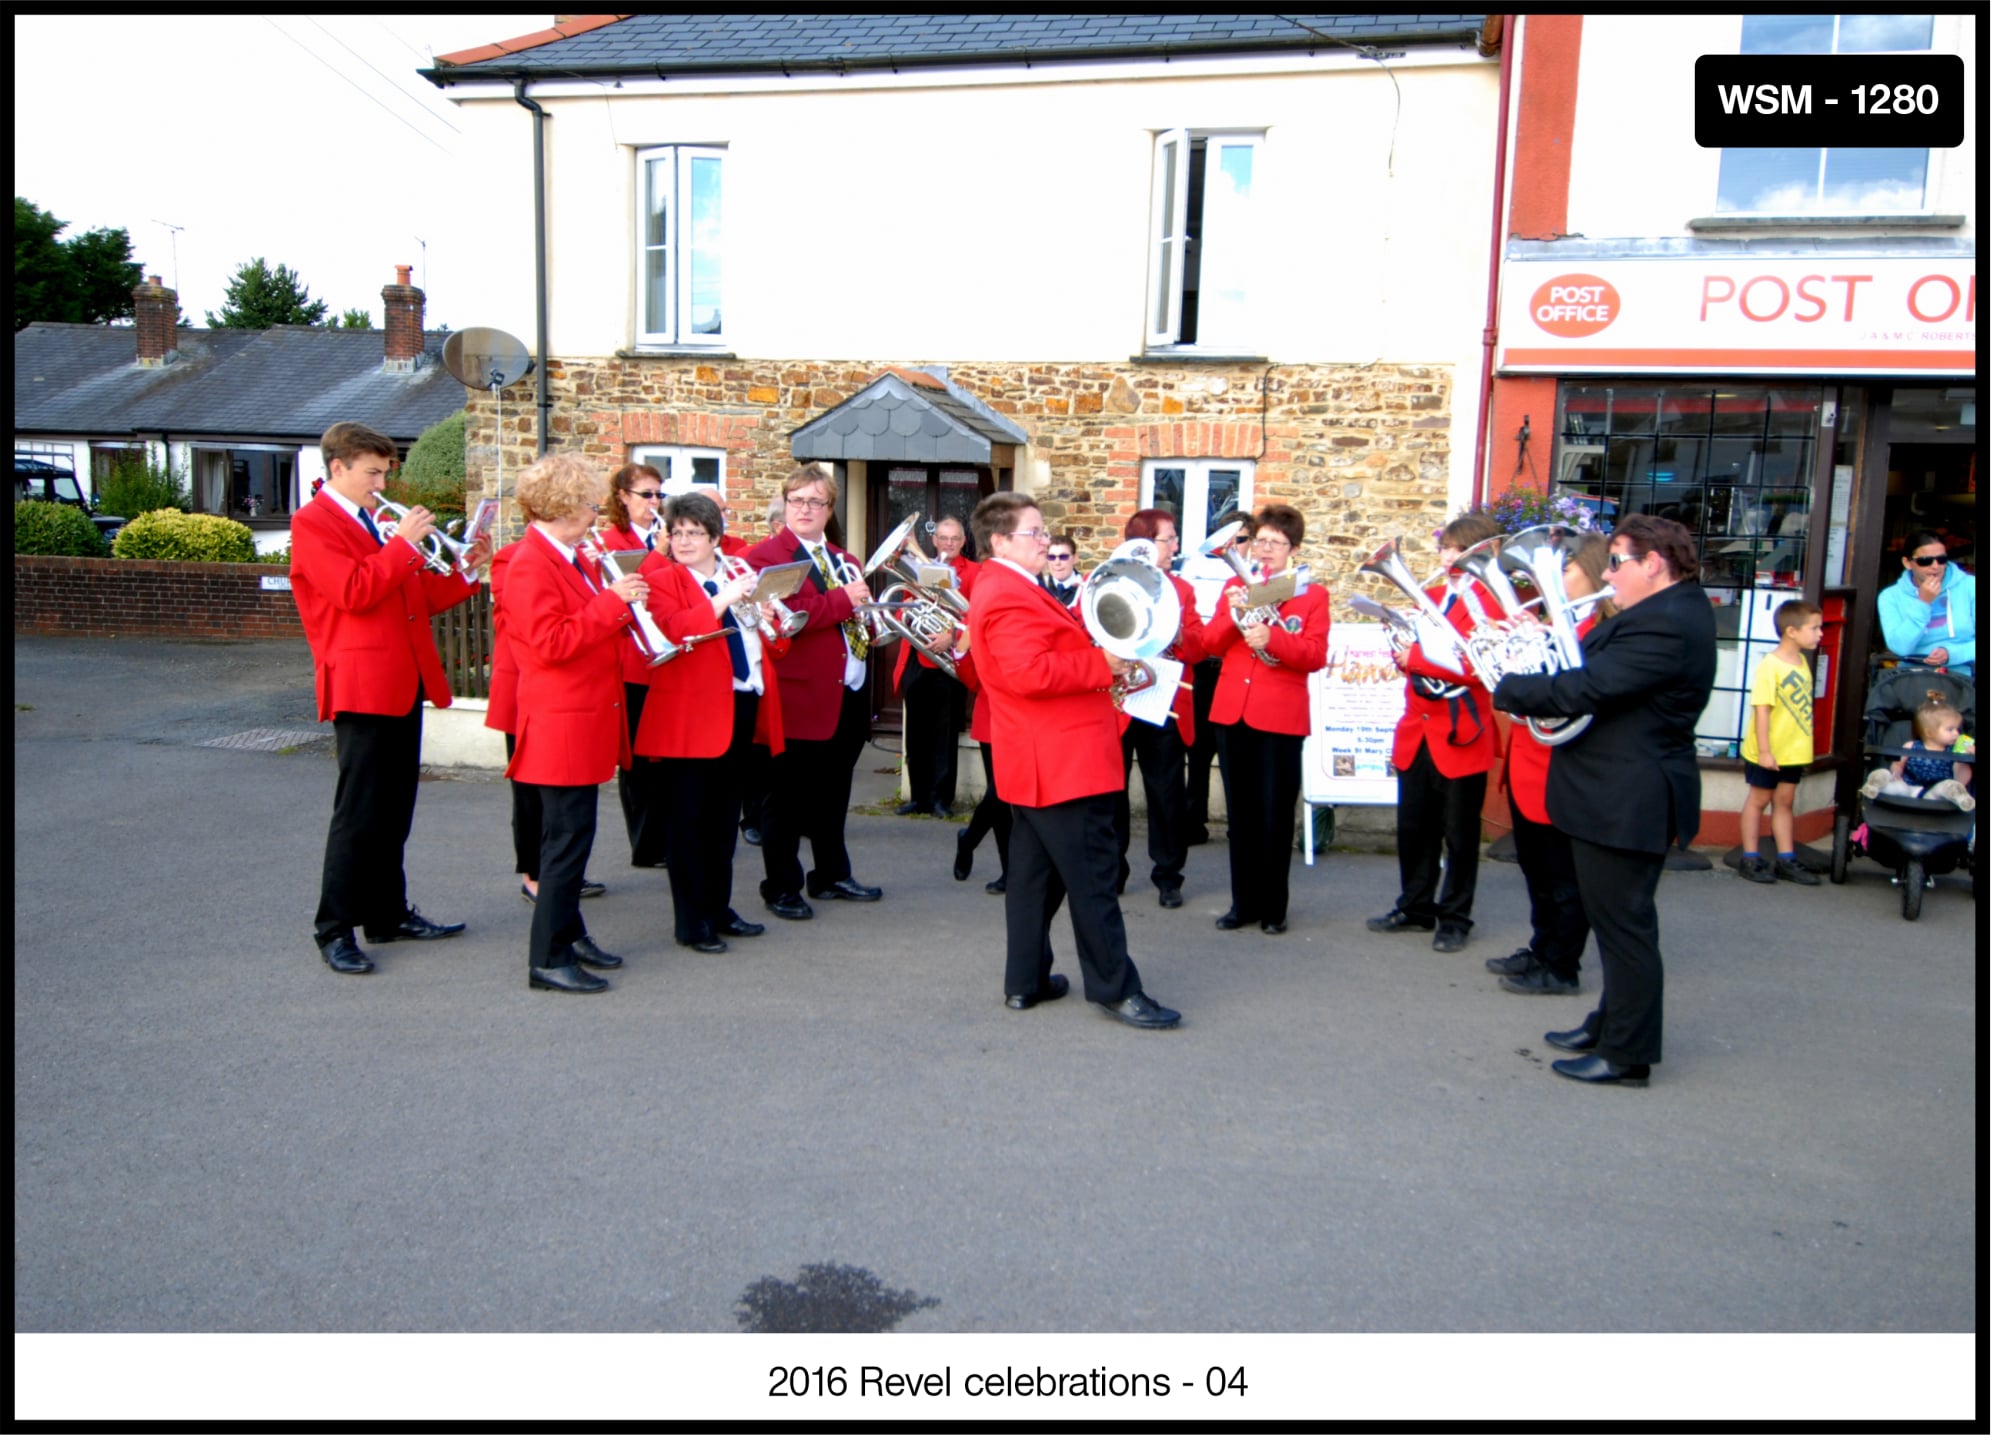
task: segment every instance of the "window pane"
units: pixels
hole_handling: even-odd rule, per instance
[[[1826,154],[1822,207],[1829,212],[1868,213],[1914,211],[1923,208],[1928,151],[1920,148],[1875,149],[1829,149]]]
[[[1197,541],[1215,530],[1221,516],[1241,507],[1242,470],[1231,468],[1216,468],[1210,470],[1208,477],[1208,498],[1206,520],[1201,533],[1193,535]]]
[[[1742,27],[1741,54],[1827,54],[1833,49],[1835,17],[1831,15],[1795,15],[1745,15]]]
[[[1162,509],[1174,515],[1177,527],[1182,526],[1182,516],[1185,510],[1186,468],[1155,467],[1152,471],[1152,507]]]
[[[715,457],[698,455],[690,457],[691,481],[695,487],[719,487],[721,475],[721,460]]]
[[[667,214],[672,202],[670,164],[664,160],[648,160],[644,166],[645,175],[644,242],[649,247],[661,246],[667,242]]]
[[[1155,309],[1152,331],[1155,335],[1168,335],[1172,316],[1174,247],[1179,238],[1174,220],[1177,200],[1176,189],[1179,182],[1179,143],[1175,141],[1162,144],[1157,196],[1158,224],[1156,231],[1157,265]]]
[[[1841,53],[1924,50],[1931,48],[1932,16],[1916,14],[1892,15],[1844,15],[1840,17],[1836,49]]]
[[[1726,148],[1721,151],[1717,204],[1717,213],[1748,212],[1802,213],[1814,210],[1818,203],[1818,177],[1822,151],[1815,149],[1763,148]]]
[[[685,240],[689,256],[689,310],[692,333],[721,334],[722,194],[722,160],[713,156],[697,156],[689,161],[689,212]]]
[[[664,249],[649,249],[645,255],[645,331],[651,334],[671,333],[671,322],[668,316],[669,286],[667,280],[667,255]]]
[[[1251,203],[1254,146],[1211,139],[1203,199],[1199,276],[1200,308],[1198,342],[1211,345],[1247,342],[1249,296],[1254,265],[1253,247],[1256,232]]]

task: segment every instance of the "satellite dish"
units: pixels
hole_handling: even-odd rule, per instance
[[[474,389],[501,389],[516,382],[531,370],[534,362],[521,342],[505,331],[489,328],[470,328],[448,334],[443,347],[442,362],[448,372],[464,386]]]

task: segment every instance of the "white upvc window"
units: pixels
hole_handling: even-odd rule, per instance
[[[1249,459],[1202,459],[1172,458],[1146,460],[1142,468],[1139,507],[1161,509],[1173,515],[1181,549],[1176,571],[1195,588],[1199,610],[1210,616],[1218,593],[1234,571],[1221,559],[1202,555],[1200,547],[1222,517],[1236,509],[1251,511],[1255,462]]]
[[[1256,255],[1255,189],[1261,164],[1262,133],[1172,129],[1156,136],[1149,232],[1146,337],[1147,348],[1244,353],[1253,345],[1252,308]]]
[[[723,175],[726,150],[716,146],[672,145],[637,152],[638,265],[636,338],[641,344],[721,346],[726,342],[723,314]]]
[[[724,450],[683,446],[640,446],[631,451],[631,462],[653,466],[663,477],[663,491],[671,495],[689,492],[704,492],[721,502],[726,466],[726,456]]]
[[[1933,207],[1940,151],[1916,147],[1848,148],[1731,148],[1720,150],[1716,213],[1798,216],[1923,214]],[[1744,16],[1740,44],[1741,54],[1834,54],[1931,52],[1935,43],[1936,20],[1928,14],[1874,14],[1852,15],[1788,13]]]

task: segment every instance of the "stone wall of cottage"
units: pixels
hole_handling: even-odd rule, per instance
[[[1338,596],[1351,588],[1356,567],[1388,536],[1404,536],[1412,567],[1427,575],[1430,534],[1447,519],[1450,365],[1040,364],[949,361],[950,380],[1026,430],[1032,440],[1030,472],[1016,474],[1016,487],[1032,487],[1047,464],[1037,496],[1051,527],[1075,532],[1089,563],[1115,545],[1137,498],[1145,458],[1237,458],[1254,460],[1256,501],[1291,503],[1305,514],[1309,538],[1302,557]],[[789,434],[903,361],[752,361],[634,356],[550,361],[551,446],[583,453],[615,468],[637,444],[681,444],[726,451],[725,503],[732,532],[761,534],[768,501],[792,467]],[[531,378],[504,392],[498,445],[491,396],[477,393],[468,404],[468,496],[493,496],[496,452],[511,476],[535,458],[534,384]],[[508,513],[505,531],[519,534],[518,512]]]

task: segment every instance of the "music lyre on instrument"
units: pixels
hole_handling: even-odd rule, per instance
[[[680,655],[688,645],[678,644],[660,629],[643,600],[628,604],[634,619],[630,634],[649,666],[659,666]],[[628,574],[616,554],[602,546],[598,530],[593,529],[576,550],[596,564],[607,585],[614,585]],[[631,557],[641,562],[650,555],[645,550],[630,550]]]

